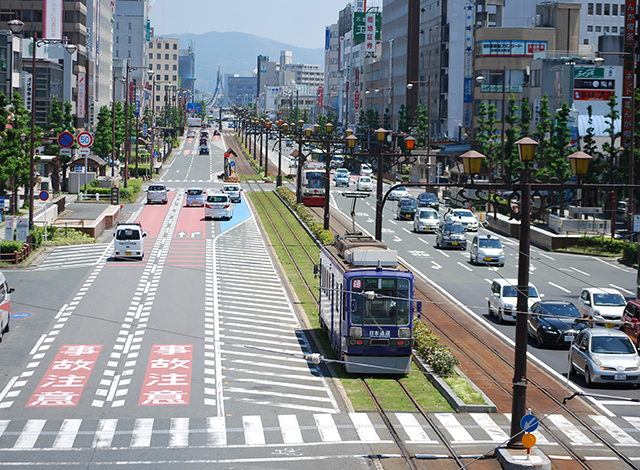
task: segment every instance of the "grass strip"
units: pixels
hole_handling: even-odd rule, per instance
[[[466,405],[487,405],[481,394],[474,388],[471,385],[467,379],[463,377],[447,377],[443,379]]]
[[[452,412],[454,410],[448,402],[433,385],[428,379],[418,368],[415,364],[412,364],[412,369],[410,374],[400,380],[424,411],[433,412]]]

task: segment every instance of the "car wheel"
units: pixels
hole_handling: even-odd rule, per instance
[[[3,333],[5,333],[9,332],[10,328],[10,317],[8,317],[6,326],[4,328]]]
[[[469,261],[472,264],[477,264],[477,262],[474,262],[473,256],[470,252]]]
[[[570,354],[569,356],[569,375],[574,375],[578,372],[577,371],[572,361],[571,356]]]
[[[498,312],[498,320],[499,324],[504,324],[505,322],[504,317],[504,313],[502,309],[501,308]]]
[[[591,387],[593,386],[593,382],[591,377],[591,373],[589,368],[590,367],[586,366],[584,375],[585,377],[585,383],[587,387]]]
[[[504,267],[504,263],[502,263],[497,266],[501,267]]]
[[[494,314],[493,310],[492,310],[490,302],[488,302],[488,313],[490,317],[491,315],[491,318]]]
[[[537,348],[543,348],[544,346],[544,342],[541,331],[537,331],[535,336],[534,338],[535,340],[535,344]]]

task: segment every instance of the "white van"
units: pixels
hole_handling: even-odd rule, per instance
[[[9,324],[11,312],[11,308],[10,295],[15,290],[13,288],[9,288],[6,279],[0,271],[0,341],[1,343],[4,333],[9,332]]]
[[[117,225],[114,234],[114,259],[125,258],[130,258],[142,260],[144,257],[144,246],[143,239],[147,236],[147,232],[143,232],[141,225],[138,223],[126,223]]]

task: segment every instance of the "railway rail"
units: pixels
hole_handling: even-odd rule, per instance
[[[470,378],[482,384],[482,389],[497,406],[499,412],[509,412],[511,405],[510,382],[505,382],[504,377],[513,377],[513,365],[509,357],[513,356],[512,348],[485,330],[485,335],[478,331],[482,328],[475,322],[470,322],[468,316],[463,310],[453,306],[449,300],[430,286],[427,281],[416,276],[415,295],[423,301],[423,312],[421,318],[454,352],[461,361],[461,367]],[[580,416],[595,412],[593,408],[581,398],[571,404],[572,409],[562,403],[566,393],[560,384],[534,364],[529,364],[529,403],[533,404],[533,411],[539,418],[561,410],[582,426],[597,440],[630,468],[640,470],[632,460],[621,452],[604,436]],[[365,379],[360,379],[370,395],[383,421],[396,442],[407,469],[423,468],[424,461],[411,454],[397,434],[389,417],[376,398],[375,394]],[[603,468],[602,461],[587,461],[564,442],[558,434],[541,420],[542,429],[555,440],[572,460],[563,462],[562,469],[580,468],[598,470]],[[403,390],[446,448],[449,454],[442,464],[455,462],[459,469],[470,463],[468,458],[463,459],[429,416],[418,404],[402,384],[398,381]],[[330,219],[332,233],[342,233],[351,229],[350,222],[335,216]],[[249,175],[255,174],[253,167],[243,158],[238,158],[237,165],[238,174]],[[297,266],[296,260],[276,229],[275,223],[269,216],[269,221],[288,254],[293,264]],[[305,286],[317,303],[317,296],[309,281],[305,278],[300,269],[296,267]],[[244,182],[254,191],[265,192],[255,179]],[[264,208],[267,203],[278,209],[274,201],[266,197],[258,197],[258,202]],[[309,208],[319,220],[323,219],[322,208]],[[228,142],[242,156],[236,138],[229,138]],[[489,462],[477,461],[472,468],[483,468]],[[433,459],[429,464],[430,469],[437,468]],[[305,249],[306,254],[315,265],[310,253]],[[304,247],[302,241],[296,236],[297,243]],[[288,230],[294,232],[293,228],[287,223]],[[277,213],[285,219],[279,208]],[[441,468],[451,468],[446,464]]]

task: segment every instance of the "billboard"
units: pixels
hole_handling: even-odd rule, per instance
[[[373,41],[381,39],[381,14],[378,12],[368,12],[370,13],[355,12],[354,15],[353,40],[354,46],[363,43],[367,38],[367,32],[375,34],[371,39]]]
[[[547,50],[547,41],[535,41],[513,40],[489,40],[485,41],[479,41],[476,45],[476,56],[490,57],[495,56],[522,57],[532,57],[537,52],[543,52]]]
[[[201,114],[201,103],[199,102],[195,102],[197,103],[187,103],[187,112],[194,112],[198,114]]]
[[[63,19],[63,0],[44,0],[43,5],[43,36],[47,39],[62,39]]]

